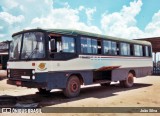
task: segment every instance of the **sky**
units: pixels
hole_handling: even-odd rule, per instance
[[[24,29],[39,28],[45,28],[49,29],[53,28],[68,29],[74,29],[81,30],[89,32],[118,37],[129,39],[143,38],[150,37],[156,37],[160,36],[160,7],[159,0],[0,0],[0,41],[10,40],[13,33],[20,31]]]

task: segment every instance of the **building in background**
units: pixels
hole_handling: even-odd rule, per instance
[[[0,70],[5,70],[7,67],[7,62],[9,58],[9,52],[8,54],[9,49],[9,45],[11,41],[3,41],[5,42],[0,42]]]
[[[160,63],[158,54],[160,53],[160,37],[149,37],[151,38],[147,38],[135,39],[138,40],[143,40],[151,42],[152,46],[153,60],[153,74],[156,75],[160,75]]]

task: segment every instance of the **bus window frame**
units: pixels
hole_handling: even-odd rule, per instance
[[[81,35],[79,38],[80,42],[80,54],[87,55],[101,55],[103,54],[98,54],[98,43],[99,39],[94,37],[85,36]],[[81,51],[81,38],[86,38],[87,40],[87,38],[91,39],[91,51],[92,53],[85,53]],[[97,53],[93,53],[92,47],[92,39],[96,40],[97,42]],[[102,42],[101,43],[101,50],[102,48]],[[103,40],[99,40],[101,41]],[[102,50],[101,51],[102,53]]]
[[[48,44],[48,39],[47,35],[48,35],[46,31],[42,30],[32,29],[34,30],[27,30],[25,31],[24,29],[24,31],[13,34],[12,37],[12,39],[14,35],[15,36],[21,34],[22,34],[21,43],[20,54],[18,59],[10,60],[7,61],[26,61],[26,59],[22,59],[21,57],[22,47],[23,49],[23,44],[24,34],[27,33],[36,32],[40,32],[44,34],[44,44],[45,56],[42,58],[32,58],[31,60],[37,61],[41,61],[42,60],[43,61],[47,59],[48,59],[48,46],[47,48]]]
[[[143,46],[146,46],[141,44],[136,44],[134,43],[133,45],[134,47],[133,46],[134,50],[134,56],[137,57],[147,57],[143,55],[145,54],[143,53],[144,51],[143,50]],[[134,45],[136,45],[142,46],[142,56],[139,56],[135,55],[135,46]]]
[[[103,55],[108,56],[119,56],[118,51],[117,53],[117,48],[120,49],[117,47],[117,43],[118,44],[120,43],[117,41],[112,40],[108,39],[104,39],[102,40],[103,46],[102,50],[103,48]],[[116,44],[116,54],[105,54],[104,51],[104,41],[110,41],[111,43],[111,50],[112,48],[112,42],[115,42]]]
[[[66,35],[62,36],[61,35],[62,48],[63,48],[63,41],[62,37],[66,37],[70,38],[68,37],[73,38],[74,45],[73,49],[74,47],[74,52],[63,52],[63,49],[62,50],[61,54],[62,53],[71,53],[75,54],[76,52],[76,44],[75,37],[69,36],[64,36]]]
[[[80,34],[75,36],[73,35],[62,34],[56,33],[49,33],[52,34],[56,34],[61,36],[65,36],[74,38],[75,46],[74,45],[75,51],[73,54],[85,55],[89,55],[104,56],[117,56],[132,57],[150,57],[148,58],[152,57],[152,55],[152,53],[148,53],[150,54],[151,54],[151,55],[147,56],[136,56],[135,53],[134,45],[141,45],[143,49],[143,46],[148,46],[149,48],[149,51],[153,52],[151,51],[153,50],[150,50],[151,49],[151,45],[141,44],[140,44],[129,42],[118,40],[113,40],[109,38],[100,38],[91,36],[81,35]],[[82,37],[86,38],[95,39],[97,40],[97,48],[98,46],[98,41],[100,41],[101,45],[101,54],[87,53],[83,53],[81,50],[81,39]],[[104,54],[104,46],[103,42],[104,40],[107,41],[116,42],[116,46],[118,43],[118,47],[117,45],[116,48],[117,54],[113,55],[115,54]],[[130,45],[130,55],[121,55],[120,50],[121,48],[120,43],[126,43]],[[132,48],[133,54],[131,54],[131,48]],[[62,52],[65,53],[71,53],[69,52]],[[118,51],[119,49],[119,53],[118,55]],[[131,47],[132,45],[133,47]],[[91,42],[92,44],[92,41]],[[143,50],[142,51],[143,53]]]
[[[49,46],[50,38],[48,37],[49,38],[48,41],[48,50],[49,54],[52,53],[72,53],[70,54],[74,53],[73,54],[77,53],[76,41],[76,37],[74,36],[67,35],[63,34],[54,33],[51,33],[47,34],[48,36],[53,34],[54,35],[58,35],[60,38],[60,40],[63,44],[62,39],[62,37],[68,37],[73,38],[74,42],[74,52],[63,52],[63,48],[61,52],[51,52],[49,48]],[[58,47],[57,46],[57,41],[55,41],[55,47]],[[54,37],[54,36],[53,35],[53,37]],[[57,49],[58,48],[56,48],[56,49]]]
[[[128,56],[132,56],[131,53],[131,43],[123,42],[119,42],[120,52],[120,56],[127,56],[128,58]],[[122,55],[121,46],[122,48],[121,44],[128,44],[129,46],[129,51],[127,49],[127,52],[129,52],[129,55],[128,54],[126,55],[122,54],[124,55]]]

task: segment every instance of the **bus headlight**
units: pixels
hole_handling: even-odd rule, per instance
[[[35,78],[34,74],[32,77],[33,81]]]
[[[35,74],[35,70],[32,70],[32,74],[34,75]]]
[[[10,74],[8,74],[8,77],[10,77]]]

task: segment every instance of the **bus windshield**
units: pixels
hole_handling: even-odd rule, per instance
[[[22,37],[22,34],[17,35],[13,37],[13,40],[10,46],[10,58],[8,59],[13,60],[18,60],[19,58],[22,59],[37,59],[44,58],[45,56],[44,39],[44,34],[41,32],[26,32],[28,33],[24,33]],[[23,36],[23,41],[22,39]]]

